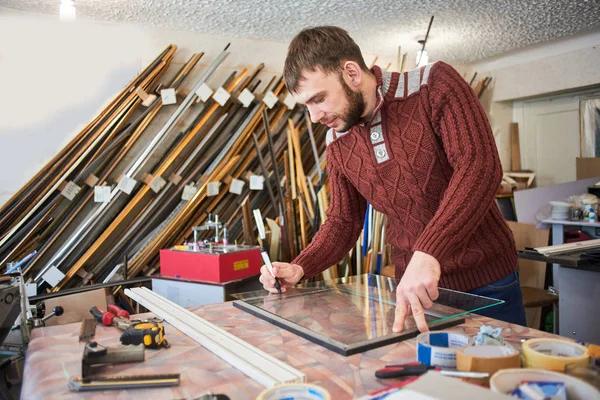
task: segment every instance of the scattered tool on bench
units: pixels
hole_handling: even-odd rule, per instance
[[[89,319],[84,319],[82,322],[80,329],[79,342],[84,342],[86,343],[90,341],[95,335],[96,324],[96,320],[91,318]]]
[[[171,386],[179,386],[180,380],[180,374],[161,374],[163,375],[117,376],[86,378],[75,377],[70,379],[69,386],[72,391],[110,390],[117,390],[141,388],[166,387]]]
[[[122,344],[127,345],[135,345],[142,344],[149,348],[171,347],[165,336],[165,332],[164,327],[160,321],[155,319],[140,321],[142,320],[130,320],[127,312],[114,305],[108,305],[108,312],[101,309],[95,306],[90,309],[91,314],[94,316],[95,320],[101,323],[105,326],[114,326],[124,331],[120,339]]]
[[[123,363],[140,362],[145,360],[145,349],[143,345],[131,346],[126,346],[106,347],[94,342],[90,342],[85,346],[82,361],[82,373],[81,377],[72,377],[69,382],[69,388],[74,391],[103,390],[113,390],[135,388],[143,388],[173,386],[178,386],[180,382],[180,374],[167,374],[131,376],[112,376],[106,377],[97,375],[105,367]]]
[[[380,379],[398,378],[407,377],[414,377],[422,375],[429,370],[434,370],[439,372],[444,375],[457,377],[476,378],[480,378],[489,377],[488,373],[469,372],[442,370],[441,368],[427,365],[417,362],[410,362],[410,363],[395,365],[388,365],[384,368],[376,371],[375,376]]]

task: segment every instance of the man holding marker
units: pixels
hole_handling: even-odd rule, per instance
[[[279,280],[282,292],[294,286],[300,279],[313,277],[342,259],[354,245],[363,227],[367,202],[387,216],[386,237],[391,246],[396,279],[400,280],[396,294],[397,304],[393,330],[398,333],[404,329],[406,317],[412,315],[420,332],[428,330],[424,312],[439,297],[438,286],[504,300],[504,304],[479,312],[494,318],[525,325],[525,316],[517,271],[517,256],[513,236],[495,202],[495,194],[502,178],[502,171],[490,125],[480,102],[464,79],[448,64],[438,62],[404,73],[390,73],[376,66],[368,70],[359,48],[346,31],[336,27],[318,27],[302,30],[290,43],[284,69],[286,85],[298,103],[305,104],[313,121],[329,126],[326,154],[331,193],[327,219],[306,249],[291,263],[273,262],[273,273]],[[274,276],[263,265],[260,280],[266,289],[276,294]]]

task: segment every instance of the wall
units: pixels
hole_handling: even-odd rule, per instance
[[[476,70],[478,77],[492,76],[492,83],[481,100],[488,111],[503,166],[506,171],[510,170],[510,142],[509,125],[513,120],[513,101],[534,98],[547,98],[554,95],[584,91],[600,87],[600,31],[594,31],[519,50],[502,56],[461,67],[469,79]],[[522,164],[533,164],[526,157],[531,157],[521,148]]]
[[[170,43],[179,47],[173,64],[184,63],[193,52],[205,52],[196,70],[200,72],[230,43],[230,55],[209,82],[215,89],[232,71],[247,67],[252,70],[260,63],[266,64],[262,74],[265,82],[281,73],[288,44],[256,40],[225,37],[170,30],[84,21],[79,20],[74,23],[60,23],[57,17],[19,12],[0,8],[0,85],[3,94],[0,98],[0,147],[3,151],[0,160],[0,204],[4,203],[42,167],[140,71]],[[396,57],[380,56],[377,64],[385,66],[391,62],[395,67]],[[372,61],[376,55],[364,54],[366,62]]]

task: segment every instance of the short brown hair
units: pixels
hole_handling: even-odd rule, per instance
[[[327,73],[341,71],[342,64],[347,61],[355,61],[363,70],[368,71],[359,47],[344,29],[333,26],[322,26],[304,29],[294,37],[289,46],[284,66],[284,78],[289,92],[297,92],[299,84],[304,78],[302,74],[304,70],[314,71],[318,68]]]

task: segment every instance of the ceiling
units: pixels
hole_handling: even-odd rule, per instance
[[[305,27],[324,24],[341,26],[350,32],[364,52],[388,56],[397,54],[399,44],[403,51],[415,52],[419,47],[417,40],[425,35],[431,14],[435,16],[427,47],[431,60],[444,60],[457,63],[468,63],[495,56],[527,46],[560,38],[600,27],[600,0],[373,0],[121,0],[75,0],[78,18],[110,22],[127,23],[228,36],[256,38],[287,43],[296,32]],[[46,14],[58,14],[60,0],[0,0],[0,7]]]

